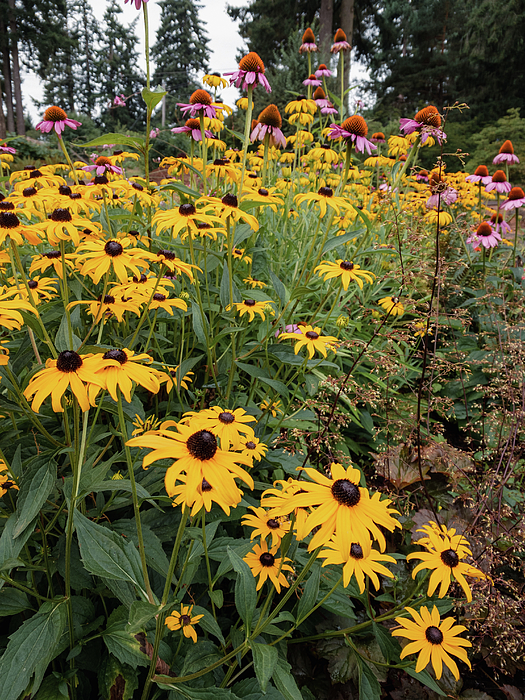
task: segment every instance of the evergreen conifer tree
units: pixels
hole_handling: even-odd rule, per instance
[[[209,55],[208,38],[198,15],[199,5],[192,0],[160,0],[161,12],[161,21],[152,50],[152,55],[156,64],[153,80],[153,85],[162,85],[169,93],[166,100],[167,116],[168,122],[177,119],[176,102],[188,102],[191,92],[203,86],[196,82],[199,72],[207,72]]]

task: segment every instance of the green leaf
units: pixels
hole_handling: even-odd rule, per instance
[[[204,630],[218,638],[223,645],[225,641],[221,629],[210,611],[200,606],[194,606],[192,613],[194,615],[198,615],[202,614],[203,618],[198,623]],[[220,592],[222,598],[222,591],[213,591],[213,593]]]
[[[22,591],[12,588],[5,588],[0,591],[0,616],[8,616],[15,615],[23,611],[31,608],[27,595]]]
[[[131,137],[116,133],[110,133],[99,137],[84,144],[74,144],[77,146],[87,148],[111,143],[112,144],[133,147],[139,150],[143,148],[144,144],[141,138],[135,137]]]
[[[7,648],[0,661],[0,687],[2,691],[2,700],[16,700],[26,688],[35,672],[39,675],[37,669],[45,669],[50,662],[54,658],[56,649],[66,625],[67,610],[63,599],[59,602],[46,603],[40,608],[39,612],[26,621],[10,636]],[[33,692],[37,690],[42,678],[35,679],[35,686]]]
[[[269,271],[269,275],[273,286],[282,304],[285,305],[289,299],[290,295],[284,284],[281,281],[273,272],[270,268]]]
[[[209,330],[208,321],[205,315],[201,314],[201,311],[197,303],[192,301],[191,304],[192,310],[192,314],[193,328],[199,342],[205,346],[206,346],[206,330]],[[203,323],[203,316],[205,321]]]
[[[383,655],[388,662],[399,662],[400,658],[401,647],[396,638],[392,637],[389,631],[385,627],[375,622],[372,625],[373,632]]]
[[[215,606],[216,607],[220,609],[223,606],[224,598],[223,590],[220,589],[216,590],[209,591],[209,595],[213,602]]]
[[[30,522],[24,531],[15,539],[13,533],[17,520],[17,514],[15,511],[8,519],[4,527],[0,540],[0,568],[4,570],[16,567],[16,560],[22,549],[34,530],[36,518]],[[4,585],[5,581],[0,578],[0,588]]]
[[[253,234],[253,230],[251,228],[248,224],[241,224],[236,226],[233,247],[239,247],[242,242],[247,239]]]
[[[251,641],[250,646],[252,652],[255,672],[260,688],[265,693],[267,685],[275,670],[276,665],[278,661],[278,651],[276,647]]]
[[[272,676],[272,677],[278,690],[280,691],[286,700],[303,700],[301,693],[290,671],[291,667],[289,663],[279,657]]]
[[[142,92],[142,96],[149,110],[153,111],[167,93],[161,87],[157,87],[152,91],[147,88],[143,88]]]
[[[74,518],[82,560],[85,567],[90,573],[106,578],[124,581],[134,584],[146,599],[139,554],[132,542],[127,541],[122,537],[106,528],[92,522],[78,511],[75,511]]]
[[[359,700],[379,700],[381,697],[381,687],[375,675],[372,670],[368,665],[368,664],[360,659],[357,659],[360,667],[359,680]]]
[[[447,695],[439,686],[429,673],[425,670],[418,672],[414,671],[416,670],[409,667],[404,669],[407,674],[440,695],[440,696],[447,697]]]
[[[19,493],[16,510],[17,516],[16,524],[11,535],[15,538],[19,536],[40,511],[49,494],[55,483],[56,466],[53,462],[49,464],[41,467],[36,473],[31,480],[23,481]]]
[[[198,198],[202,195],[197,191],[192,189],[182,183],[178,182],[170,182],[169,184],[162,186],[161,190],[166,191],[173,190],[184,194],[190,197]],[[188,167],[198,174],[202,178],[202,173],[197,170],[188,163],[184,163],[185,167]]]
[[[36,696],[30,695],[35,700],[67,700],[69,697],[67,683],[57,675],[52,675],[45,678]]]
[[[297,607],[296,619],[298,624],[307,616],[316,603],[319,589],[321,567],[319,565],[315,565],[307,581]]]
[[[108,649],[119,661],[135,668],[139,665],[144,666],[149,665],[150,661],[149,657],[144,653],[140,651],[140,643],[135,637],[134,631],[129,629],[128,620],[128,612],[124,606],[115,609],[108,619],[108,625],[102,636],[105,643]]]
[[[327,241],[323,248],[322,253],[323,254],[341,246],[353,240],[362,234],[366,233],[366,229],[359,229],[356,231],[352,231],[348,232],[343,235],[334,237]]]
[[[225,261],[223,267],[223,272],[220,287],[220,298],[221,304],[225,309],[235,302],[240,302],[242,298],[241,295],[234,282],[232,280],[232,292],[233,298],[230,298],[229,271],[227,261]]]
[[[133,602],[129,611],[128,620],[129,631],[135,633],[144,629],[146,623],[159,613],[159,606],[140,601]]]
[[[227,689],[214,687],[202,688],[195,688],[182,684],[167,686],[172,688],[170,695],[170,700],[238,700],[238,696],[233,694],[231,690]]]
[[[245,625],[247,635],[251,628],[251,621],[256,607],[257,597],[255,579],[248,564],[242,559],[228,546],[227,552],[232,565],[237,574],[235,586],[235,603],[238,612]]]
[[[131,700],[135,691],[138,687],[138,676],[137,672],[126,665],[122,664],[111,654],[107,654],[100,667],[98,677],[100,695],[105,698],[117,698],[120,700]]]
[[[69,338],[69,333],[67,320],[67,316],[65,314],[62,318],[60,325],[55,337],[55,347],[60,352],[66,350],[72,350],[76,351],[82,343],[82,340],[72,332],[73,348],[71,345]],[[75,306],[75,310],[79,308]]]

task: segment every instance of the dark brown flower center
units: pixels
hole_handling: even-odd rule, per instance
[[[73,351],[62,351],[58,356],[56,366],[59,371],[65,373],[69,373],[77,371],[82,365],[83,361],[79,354]]]
[[[318,194],[325,197],[329,198],[333,197],[333,191],[331,188],[327,187],[322,187],[318,190]]]
[[[109,181],[106,175],[103,175],[99,176],[95,176],[94,181],[93,179],[94,184],[100,185],[104,184],[108,184]]]
[[[56,106],[51,106],[45,110],[44,115],[44,121],[50,121],[55,122],[62,121],[67,119],[67,113],[62,109]]]
[[[134,275],[133,278],[133,282],[139,284],[145,284],[148,280],[147,276],[143,273],[141,273],[140,278]]]
[[[69,196],[70,199],[73,200],[78,200],[82,198],[82,196],[80,193],[76,193],[72,192]]]
[[[24,197],[31,197],[37,194],[38,190],[36,188],[32,187],[28,187],[23,189],[22,193]]]
[[[443,635],[439,628],[433,626],[429,626],[425,631],[425,636],[428,642],[434,645],[440,645],[443,641]]]
[[[237,208],[238,206],[238,200],[236,196],[229,193],[221,198],[221,202],[225,205],[231,207]]]
[[[258,191],[258,194],[265,197],[269,196],[269,192],[268,190],[264,188],[260,188]]]
[[[271,529],[278,529],[280,526],[280,524],[278,520],[273,518],[269,518],[267,522],[267,526]]]
[[[15,205],[11,202],[8,201],[4,199],[4,200],[0,202],[0,210],[4,211],[13,210],[15,209]]]
[[[205,479],[203,479],[201,485],[201,491],[204,492],[210,492],[212,489],[213,488],[211,484]]]
[[[450,549],[442,552],[440,556],[441,559],[444,564],[449,567],[452,568],[456,567],[459,563],[459,557],[456,551]]]
[[[59,194],[65,196],[69,196],[73,193],[70,187],[66,185],[60,185],[58,188]]]
[[[155,301],[162,302],[166,300],[166,295],[159,293],[155,293],[153,296],[153,300]]]
[[[260,555],[259,560],[263,567],[270,567],[274,566],[275,558],[271,553],[267,552],[264,552]]]
[[[16,215],[11,212],[2,211],[0,214],[0,228],[8,229],[12,229],[17,227],[20,223],[20,221]]]
[[[355,559],[362,559],[364,555],[363,556],[363,551],[361,546],[357,543],[352,543],[351,545],[350,552],[350,556]]]
[[[316,340],[319,338],[319,334],[317,332],[313,331],[308,331],[305,333],[305,337],[310,340]]]
[[[108,255],[112,257],[117,257],[123,253],[123,246],[119,242],[114,240],[110,240],[105,244],[104,248],[104,252]]]
[[[336,501],[342,505],[349,507],[352,507],[358,504],[361,498],[359,487],[347,479],[340,479],[335,481],[331,488],[332,495]]]
[[[182,625],[182,626],[186,626],[191,625],[191,618],[189,615],[185,615],[185,614],[180,616],[180,621]]]
[[[38,282],[35,280],[29,280],[28,283],[28,287],[31,289],[36,289],[38,286]]]
[[[72,217],[70,213],[67,209],[61,208],[57,208],[51,213],[50,218],[53,222],[68,222],[72,221]]]
[[[340,264],[340,268],[346,271],[350,271],[354,269],[354,265],[353,262],[347,261],[342,261]]]
[[[195,214],[196,212],[195,206],[189,203],[187,203],[180,206],[179,207],[179,213],[183,216],[188,216],[188,217]]]
[[[45,257],[49,259],[55,259],[59,258],[61,254],[59,250],[53,250],[43,254],[43,257]]]
[[[103,355],[103,359],[108,359],[117,361],[122,365],[126,363],[128,358],[126,354],[123,350],[119,349],[113,349],[108,351]]]
[[[166,249],[162,249],[157,252],[157,256],[163,256],[165,259],[170,260],[174,260],[176,256],[175,253]]]
[[[32,179],[38,179],[36,178],[42,177],[43,173],[39,170],[38,169],[34,169],[31,173],[29,177]]]
[[[249,441],[245,443],[245,448],[252,450],[256,449],[256,443],[253,442],[253,441]]]
[[[247,299],[249,300],[245,300],[244,303],[245,305],[251,307],[255,306],[256,303],[255,300]]]
[[[136,189],[138,191],[143,191],[144,189],[144,187],[138,183],[134,183],[136,182],[132,183],[132,188]]]
[[[105,295],[103,299],[103,303],[107,305],[110,305],[115,303],[115,297],[111,295]]]
[[[218,418],[220,422],[226,424],[230,424],[234,422],[235,421],[235,417],[233,413],[226,411],[219,414]]]
[[[212,459],[218,450],[216,437],[211,432],[204,430],[200,430],[189,437],[186,442],[186,445],[192,457],[204,461]]]

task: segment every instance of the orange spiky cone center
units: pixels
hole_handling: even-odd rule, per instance
[[[318,68],[318,70],[327,70],[327,66],[324,64],[320,64]]]
[[[111,160],[108,158],[104,156],[100,156],[96,159],[95,163],[97,166],[106,165],[111,165]]]
[[[250,52],[240,60],[239,65],[239,69],[249,72],[265,73],[265,67],[263,62],[259,55],[255,52]]]
[[[430,105],[417,112],[414,118],[418,123],[430,126],[439,128],[441,125],[441,117],[436,107]]]
[[[501,147],[500,146],[499,153],[501,154],[505,153],[506,154],[514,154],[514,149],[511,141],[509,140],[505,140]]]
[[[279,110],[276,105],[270,104],[261,112],[258,119],[259,123],[269,126],[275,127],[280,129],[282,125],[282,119]]]
[[[200,129],[200,123],[199,119],[193,118],[191,118],[187,120],[186,119],[185,126],[190,128],[193,129]]]
[[[497,170],[493,175],[492,177],[492,181],[495,182],[505,182],[507,181],[505,173],[501,170]]]
[[[489,175],[487,166],[483,165],[481,165],[476,168],[474,175],[481,177],[486,177]]]
[[[340,28],[336,31],[334,38],[334,43],[343,42],[343,41],[347,41],[347,37],[344,31]]]
[[[368,132],[368,127],[364,118],[358,115],[353,116],[348,118],[343,122],[342,127],[345,130],[351,133],[361,137],[366,137]]]
[[[508,196],[509,201],[510,200],[514,200],[521,199],[525,197],[525,194],[522,188],[518,187],[513,187],[510,192]]]
[[[478,227],[476,233],[479,236],[486,237],[490,236],[493,232],[491,227],[489,223],[485,222],[482,222]]]
[[[47,121],[57,122],[62,121],[67,119],[67,113],[62,109],[56,106],[51,106],[45,110],[44,116],[44,120]]]
[[[324,91],[321,87],[317,87],[313,94],[313,99],[316,100],[322,99],[326,99],[326,95]]]
[[[311,28],[307,28],[304,33],[302,39],[302,43],[304,44],[315,43],[315,37],[313,32]]]
[[[385,139],[384,133],[382,132],[376,132],[374,133],[373,133],[371,138],[374,139]]]
[[[206,91],[202,89],[198,89],[191,95],[190,100],[190,104],[194,105],[199,104],[212,105],[212,100],[211,95]]]

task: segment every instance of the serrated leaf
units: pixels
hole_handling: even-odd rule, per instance
[[[272,676],[272,677],[278,690],[280,691],[286,700],[303,700],[301,693],[290,671],[291,667],[289,663],[279,657]]]
[[[124,581],[134,584],[141,592],[146,597],[142,575],[140,558],[138,552],[132,542],[127,541],[122,537],[108,529],[92,522],[77,510],[74,515],[74,521],[77,533],[82,560],[85,567],[90,573],[106,578]]]
[[[17,517],[16,524],[13,529],[12,536],[15,538],[19,536],[40,511],[50,492],[55,482],[56,468],[54,462],[40,468],[29,482],[23,482],[19,492],[16,511]]]
[[[13,534],[17,519],[17,514],[15,511],[8,519],[4,527],[0,540],[0,568],[5,569],[13,568],[16,564],[16,560],[22,549],[34,530],[36,517],[16,539]],[[0,588],[4,585],[5,581],[0,578]]]
[[[368,665],[368,664],[360,659],[357,660],[360,666],[359,683],[359,700],[379,700],[381,697],[381,687],[377,679],[372,670]]]
[[[105,698],[110,698],[114,697],[120,700],[131,700],[135,691],[138,687],[138,674],[136,670],[132,669],[128,666],[120,663],[113,655],[107,654],[100,667],[98,678],[100,695]]]
[[[5,588],[0,591],[0,616],[9,616],[17,614],[32,607],[26,594],[22,591],[12,588]]]
[[[35,700],[67,700],[69,697],[68,689],[67,685],[62,678],[52,675],[44,679],[36,696],[30,696]]]
[[[39,612],[26,621],[10,636],[7,648],[0,661],[0,687],[2,691],[2,700],[16,700],[26,688],[38,667],[45,668],[54,657],[56,648],[65,629],[67,612],[63,599],[57,603],[46,603],[40,608]]]
[[[159,613],[159,606],[141,601],[136,601],[132,603],[129,611],[128,620],[128,625],[129,631],[135,633],[143,629],[148,622]]]
[[[390,633],[386,628],[379,624],[374,622],[372,625],[373,632],[383,655],[388,662],[399,662],[400,658],[401,647],[396,638],[392,637]]]
[[[266,692],[267,685],[275,670],[276,665],[278,661],[278,652],[276,647],[251,641],[250,646],[252,653],[256,676],[260,687],[263,692]]]
[[[237,577],[235,585],[235,603],[238,612],[245,625],[247,635],[251,628],[251,621],[256,607],[257,597],[255,579],[248,564],[242,559],[229,547],[227,550],[233,569],[237,572]]]

